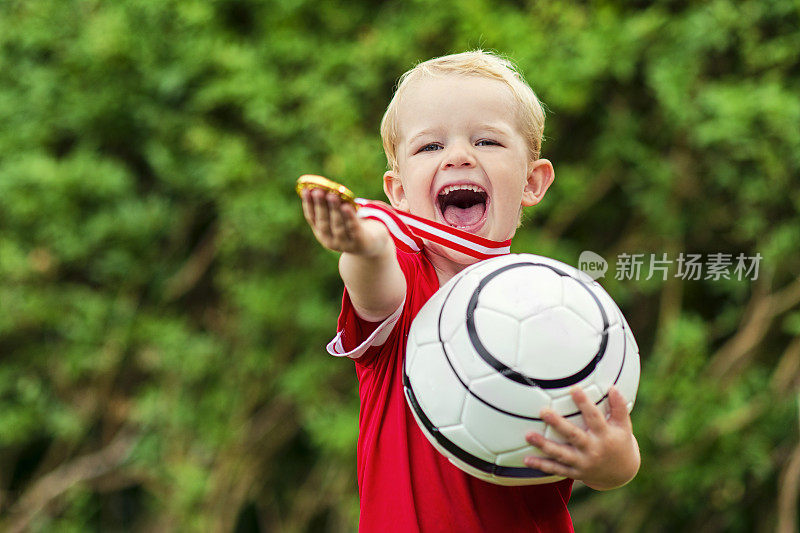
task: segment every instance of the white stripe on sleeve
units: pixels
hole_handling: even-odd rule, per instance
[[[343,332],[339,331],[335,337],[330,341],[326,347],[329,354],[338,357],[346,357],[354,359],[359,359],[371,346],[381,346],[387,339],[400,317],[404,307],[405,301],[388,317],[357,347],[349,352],[344,349],[341,339]]]

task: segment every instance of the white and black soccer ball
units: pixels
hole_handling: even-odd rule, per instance
[[[599,284],[571,266],[549,258],[528,254],[513,254],[480,262],[465,269],[439,289],[418,313],[410,329],[403,372],[405,394],[413,415],[432,445],[463,471],[492,483],[504,485],[527,485],[553,482],[563,479],[523,465],[523,457],[542,453],[525,442],[525,435],[532,430],[563,443],[563,438],[538,417],[542,408],[549,407],[575,424],[586,428],[582,415],[568,392],[576,384],[608,415],[608,390],[613,384],[627,401],[628,411],[632,409],[638,387],[640,371],[638,348],[628,324],[615,303]]]

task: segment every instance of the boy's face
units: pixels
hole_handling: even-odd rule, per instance
[[[494,240],[510,239],[516,231],[522,206],[532,206],[540,201],[553,178],[553,167],[546,159],[531,160],[527,143],[519,131],[516,113],[518,106],[510,90],[503,82],[474,76],[452,75],[438,78],[425,77],[409,86],[398,110],[399,135],[397,149],[398,170],[386,172],[384,179],[384,190],[395,208]],[[463,255],[452,258],[463,263]]]

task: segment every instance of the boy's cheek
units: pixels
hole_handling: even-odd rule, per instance
[[[409,212],[431,219],[435,216],[435,211],[433,206],[429,197],[420,193],[410,193],[399,202],[401,206],[400,209]]]

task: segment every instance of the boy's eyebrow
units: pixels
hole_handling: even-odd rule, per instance
[[[475,129],[482,130],[501,135],[508,135],[510,130],[506,127],[484,123],[475,125]],[[435,129],[424,129],[409,137],[407,143],[412,144],[417,139],[426,135],[435,133]]]
[[[509,129],[502,126],[498,126],[490,124],[477,124],[477,129],[481,130],[485,130],[494,133],[504,135],[509,135]]]
[[[410,137],[409,138],[407,142],[411,144],[417,139],[426,135],[431,134],[432,134],[434,130],[430,129],[425,129],[415,134]]]

